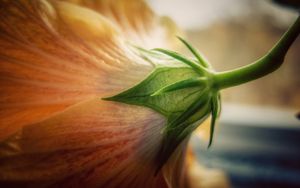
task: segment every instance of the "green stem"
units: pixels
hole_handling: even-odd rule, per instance
[[[298,17],[292,26],[288,30],[271,50],[264,56],[260,59],[253,63],[240,68],[234,70],[217,73],[214,75],[216,87],[219,89],[222,89],[235,86],[257,79],[266,75],[274,71],[280,67],[284,60],[285,55],[292,44],[296,39],[300,32],[300,17]]]

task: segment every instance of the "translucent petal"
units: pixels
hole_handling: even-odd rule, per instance
[[[36,124],[26,126],[12,137],[0,146],[1,155],[0,160],[0,180],[3,180],[25,184],[32,185],[38,182],[42,184],[70,186],[78,184],[87,187],[132,187],[134,184],[137,187],[155,187],[156,183],[160,184],[162,175],[154,176],[155,165],[154,164],[154,158],[162,138],[160,132],[164,123],[164,118],[152,111],[145,108],[125,105],[97,99],[93,99],[76,105],[66,110],[58,115]]]
[[[0,141],[6,138],[24,125],[40,121],[51,116],[78,102],[97,96],[111,95],[134,85],[144,78],[151,71],[152,66],[133,54],[119,37],[115,28],[106,18],[91,10],[67,3],[53,1],[53,5],[43,1],[15,1],[6,3],[2,1],[1,6],[6,8],[0,11],[0,47],[5,50],[0,50]]]

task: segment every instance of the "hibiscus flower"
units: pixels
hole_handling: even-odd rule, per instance
[[[185,170],[184,165],[185,153],[190,133],[209,116],[212,110],[212,129],[219,110],[219,93],[214,90],[206,89],[200,93],[205,105],[198,103],[194,105],[192,100],[186,102],[187,106],[182,105],[182,112],[170,113],[168,117],[159,110],[154,110],[149,103],[143,102],[133,105],[131,100],[122,98],[129,88],[133,88],[138,85],[150,75],[158,65],[174,66],[174,60],[180,60],[189,66],[182,68],[188,71],[180,76],[200,74],[202,78],[184,80],[169,84],[153,93],[148,97],[191,87],[211,87],[203,76],[213,73],[207,64],[199,65],[172,52],[160,49],[155,52],[142,49],[137,45],[149,50],[156,47],[174,49],[177,44],[173,39],[177,31],[175,26],[169,19],[157,17],[141,0],[57,1],[44,0],[30,1],[10,1],[0,0],[0,6],[0,168],[0,185],[11,187],[110,187],[185,187]],[[234,75],[240,76],[239,82],[232,82],[232,74],[218,74],[217,79],[221,85],[215,87],[222,89],[248,81],[255,77],[246,80],[234,71]],[[198,60],[202,61],[195,50],[181,38],[184,44],[191,50]],[[183,122],[189,129],[182,129]],[[181,137],[176,137],[179,129]],[[239,72],[248,76],[246,71]],[[265,74],[262,70],[258,76]]]

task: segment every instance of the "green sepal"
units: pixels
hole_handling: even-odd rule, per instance
[[[180,63],[181,62],[191,67],[197,72],[201,75],[203,75],[206,71],[206,69],[199,64],[195,63],[194,61],[187,58],[180,54],[179,54],[176,52],[164,49],[159,48],[156,48],[152,50],[155,51],[160,52],[162,53],[169,56],[175,58],[173,59],[177,59]]]
[[[210,94],[206,88],[205,90],[199,93],[197,98],[194,103],[191,104],[184,112],[179,115],[175,117],[169,118],[169,121],[163,132],[164,136],[163,143],[157,156],[157,160],[158,167],[157,165],[156,173],[160,169],[174,151],[179,144],[186,138],[208,117],[210,112],[210,107],[209,98]]]
[[[168,118],[170,117],[174,117],[175,114],[179,114],[186,110],[191,104],[195,102],[198,93],[202,91],[202,87],[193,87],[177,90],[171,92],[167,92],[160,95],[152,96],[152,94],[164,87],[175,83],[180,81],[189,79],[194,78],[199,76],[191,67],[181,67],[159,67],[155,68],[153,72],[144,80],[135,86],[121,93],[111,97],[103,98],[104,100],[108,100],[148,107],[162,114]]]
[[[197,49],[196,49],[192,46],[186,41],[182,38],[178,36],[177,37],[191,52],[196,58],[201,65],[206,68],[210,68],[209,62],[208,64],[206,60],[204,60],[204,58],[200,54]]]
[[[210,137],[208,145],[208,149],[211,146],[213,139],[215,127],[216,121],[219,116],[221,109],[220,95],[221,94],[218,93],[214,94],[211,98],[211,102],[210,100],[211,106],[211,120],[210,133]]]

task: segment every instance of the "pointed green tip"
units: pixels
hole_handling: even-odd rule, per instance
[[[207,146],[207,149],[210,149],[212,144],[212,140],[210,140]]]
[[[210,149],[212,145],[213,139],[213,130],[210,136],[209,143],[208,141],[207,149]]]
[[[177,35],[176,34],[176,38],[183,42],[185,40],[183,38]]]
[[[215,124],[215,120],[212,119],[211,121],[213,121],[211,125],[211,126],[210,130],[211,128],[209,141],[207,148],[208,149],[211,147],[213,139],[214,129]]]
[[[168,51],[162,48],[154,48],[150,50],[153,51],[162,53],[166,53]]]
[[[110,96],[112,97],[102,97],[101,100],[110,101],[114,101],[116,99],[115,96]]]
[[[186,42],[183,38],[177,35],[176,34],[176,38],[181,41],[181,42],[185,44]]]

